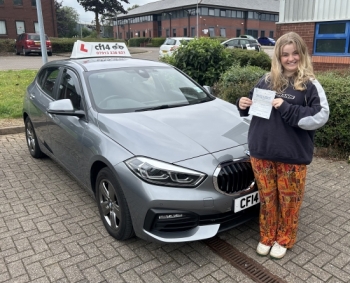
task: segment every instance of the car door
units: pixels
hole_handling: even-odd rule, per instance
[[[57,84],[56,82],[59,74],[59,67],[51,66],[41,70],[36,79],[36,83],[29,89],[27,94],[29,98],[28,102],[29,116],[34,127],[37,137],[48,150],[51,151],[50,146],[50,136],[48,131],[47,122],[47,113],[46,111],[48,107],[50,102],[54,100],[54,95]]]
[[[87,125],[87,117],[80,118],[76,116],[61,115],[49,114],[50,120],[49,130],[52,141],[52,151],[58,161],[62,163],[66,169],[78,178],[84,181],[86,172],[85,168],[87,165],[90,154],[86,152],[88,149],[83,141],[84,137],[84,132]],[[58,81],[57,100],[66,99],[70,99],[75,110],[85,110],[82,92],[77,74],[72,70],[64,67]]]

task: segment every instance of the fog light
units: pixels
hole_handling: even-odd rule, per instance
[[[160,214],[159,219],[170,219],[179,218],[183,217],[183,214],[170,214],[166,215],[161,215]]]

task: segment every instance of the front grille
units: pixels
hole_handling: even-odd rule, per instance
[[[230,161],[222,163],[215,170],[213,178],[214,182],[214,186],[216,190],[222,193],[229,195],[233,195],[240,192],[248,189],[254,185],[254,176],[251,164],[249,159],[242,159],[237,161]]]

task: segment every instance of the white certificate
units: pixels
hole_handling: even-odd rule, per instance
[[[257,116],[262,118],[269,119],[272,109],[272,102],[275,97],[276,93],[273,91],[263,89],[255,88],[254,89],[252,100],[252,105],[250,106],[249,113],[250,114],[254,116]]]

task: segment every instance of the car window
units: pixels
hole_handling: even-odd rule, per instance
[[[91,74],[88,78],[92,99],[98,110],[106,113],[110,112],[119,113],[132,112],[151,107],[156,107],[164,105],[171,107],[175,105],[187,105],[212,100],[213,98],[202,90],[201,88],[180,72],[170,67],[150,67],[146,68],[123,68],[115,70],[102,71]]]
[[[28,40],[40,41],[40,35],[38,34],[29,34],[28,36]],[[48,39],[47,35],[45,35],[46,40]]]
[[[246,46],[245,45],[249,44],[249,41],[246,39],[241,39],[240,41],[240,45]]]
[[[228,46],[237,46],[238,44],[238,39],[233,39],[235,40],[232,40],[228,42],[227,43]]]
[[[168,45],[175,45],[176,44],[176,40],[174,39],[167,39],[165,43],[163,44]]]
[[[77,88],[78,83],[78,79],[74,72],[68,69],[64,69],[66,70],[63,70],[63,74],[60,80],[58,92],[58,100],[63,99],[70,99],[72,103],[75,110],[83,110],[82,101],[81,96]]]
[[[53,98],[54,98],[54,94],[53,92],[56,80],[58,76],[59,72],[59,68],[57,67],[49,67],[51,68],[46,68],[41,71],[38,77],[38,81],[37,81],[43,91],[48,95]]]

